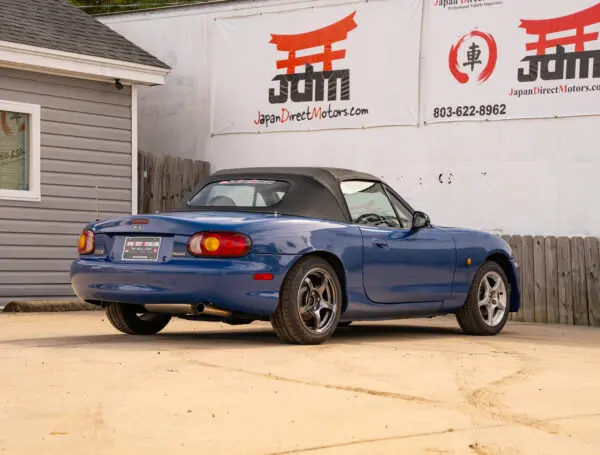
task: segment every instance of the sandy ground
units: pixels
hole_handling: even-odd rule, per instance
[[[175,320],[161,336],[131,337],[114,332],[102,312],[86,313],[0,315],[0,453],[12,454],[279,454],[306,453],[318,455],[353,454],[600,454],[600,330],[591,328],[557,327],[509,323],[502,335],[492,338],[475,338],[461,335],[453,318],[358,325],[340,330],[329,343],[312,348],[280,344],[267,323],[240,327]]]

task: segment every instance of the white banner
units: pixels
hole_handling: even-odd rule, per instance
[[[428,123],[437,122],[578,116],[600,114],[600,2],[594,0],[426,0],[424,106],[424,120]]]
[[[278,132],[418,124],[419,49],[422,9],[420,0],[374,0],[367,2],[359,2],[215,19],[211,51],[214,64],[212,79],[212,134]]]

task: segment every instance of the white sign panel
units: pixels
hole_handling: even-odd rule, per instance
[[[290,10],[216,19],[213,31],[211,52],[214,64],[212,82],[212,134],[299,131],[418,124],[419,49],[422,5],[419,0],[378,0]]]
[[[425,73],[425,119],[426,123],[456,121],[559,117],[600,114],[600,2],[594,0],[426,0]]]

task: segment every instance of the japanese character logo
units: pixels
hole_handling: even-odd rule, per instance
[[[460,84],[465,84],[469,82],[474,74],[477,74],[477,82],[482,83],[486,82],[494,72],[497,63],[498,53],[496,41],[492,35],[476,30],[462,36],[456,45],[452,46],[449,55],[449,68],[452,75]]]

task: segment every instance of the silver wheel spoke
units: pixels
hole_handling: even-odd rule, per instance
[[[308,290],[309,293],[313,293],[315,289],[313,284],[309,277],[306,277],[304,280],[304,284],[307,286]]]
[[[490,297],[490,291],[492,290],[490,286],[490,282],[487,279],[483,280],[483,283],[485,287],[485,292],[484,297],[487,299],[491,298]]]
[[[491,289],[493,291],[497,292],[501,289],[502,285],[503,284],[501,279],[498,279],[495,284]]]
[[[320,303],[320,308],[325,309],[332,311],[333,311],[334,307],[334,305],[330,302],[327,300],[321,300]]]
[[[487,308],[487,323],[490,325],[492,325],[494,313],[494,307],[491,305],[490,304]]]
[[[320,310],[313,310],[311,313],[315,321],[315,329],[318,330],[321,328],[321,321],[322,323],[321,317]]]
[[[486,277],[482,282],[482,284],[484,288],[484,293],[483,297],[479,301],[479,306],[486,306],[489,304],[490,300],[490,296],[491,292],[489,284],[489,283]],[[481,285],[480,288],[481,290]]]
[[[311,307],[309,301],[308,303],[308,298],[310,294],[307,290],[307,289],[308,288],[304,287],[300,289],[299,294],[299,301],[300,313],[303,314],[307,313],[310,309]]]

